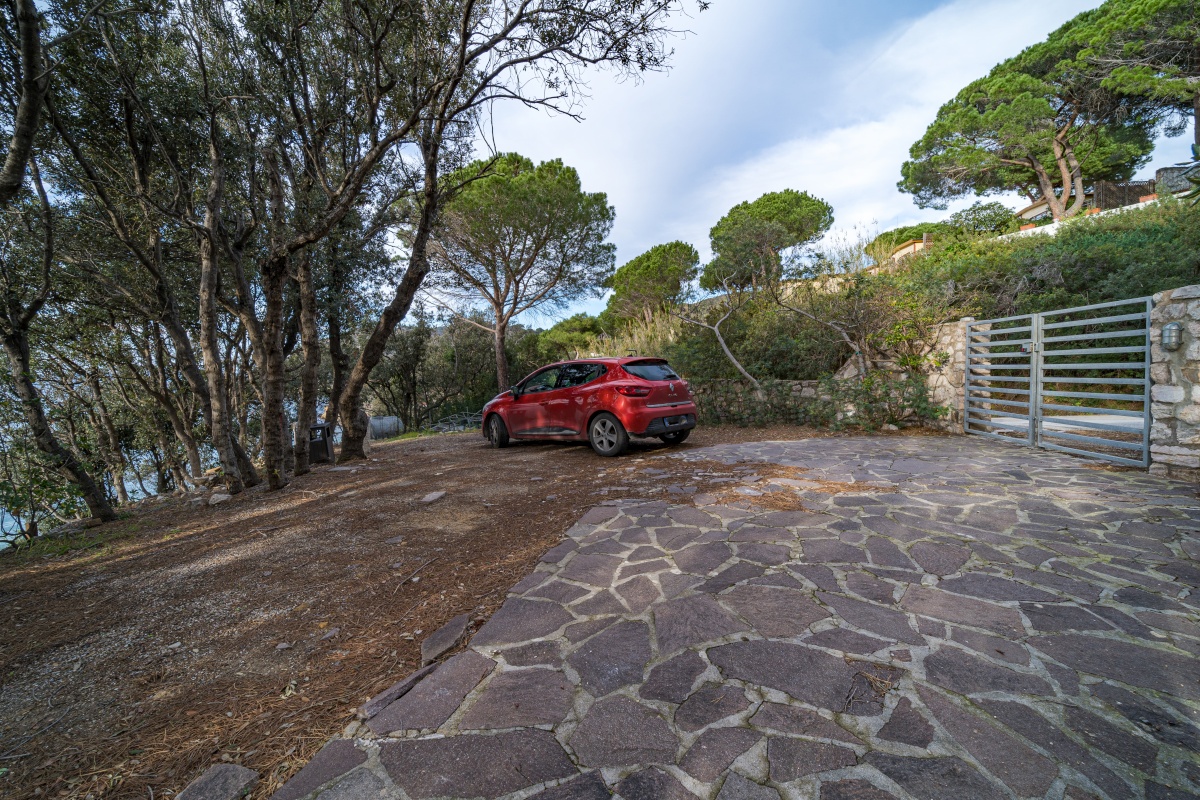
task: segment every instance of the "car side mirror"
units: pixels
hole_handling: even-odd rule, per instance
[[[519,386],[513,384],[509,390],[512,394],[514,398],[519,397],[521,392]]]

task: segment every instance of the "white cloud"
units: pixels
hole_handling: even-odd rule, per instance
[[[514,106],[498,108],[495,122],[496,144],[539,160],[558,157],[578,169],[587,189],[605,191],[618,213],[613,235],[620,263],[658,243],[681,238],[707,254],[708,230],[733,204],[784,188],[804,189],[832,203],[839,228],[876,224],[882,228],[943,216],[946,212],[921,210],[895,188],[901,164],[940,106],[967,83],[1085,9],[1099,5],[1098,0],[958,0],[918,13],[882,0],[845,0],[832,9],[817,0],[721,0],[687,25],[696,33],[678,42],[672,72],[632,84],[597,75],[583,124]],[[1172,139],[1149,169],[1184,158],[1187,147]],[[591,301],[571,309],[595,312],[600,304]],[[1025,203],[1014,195],[1014,208]]]

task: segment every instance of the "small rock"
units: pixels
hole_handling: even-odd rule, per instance
[[[223,493],[215,493],[209,497],[208,502],[209,505],[215,505],[232,499],[232,495]]]
[[[194,508],[198,508],[204,505],[207,500],[203,497],[196,497],[188,500],[188,505]]]
[[[899,427],[893,424],[887,424],[883,426],[883,430],[892,431],[898,431]]]
[[[347,466],[335,466],[331,467],[329,471],[340,472],[352,472],[355,468]]]
[[[167,646],[170,649],[177,649],[182,647],[182,642],[177,641]]]
[[[321,641],[325,641],[333,638],[337,636],[340,632],[340,627],[335,627],[330,630],[325,634],[321,637]]]
[[[455,617],[424,640],[421,644],[422,665],[426,665],[434,661],[455,646],[462,640],[470,620],[469,614],[462,614]]]
[[[404,566],[405,562],[399,562],[391,563],[390,568],[393,569],[400,569]]]
[[[278,651],[282,651],[292,649],[293,645],[287,642],[282,642],[277,644],[275,649]]]
[[[389,539],[385,541],[385,544],[392,545],[397,545],[402,544],[405,540],[405,536],[397,536]]]
[[[541,477],[531,477],[530,480],[535,482],[542,481],[545,479]]]
[[[557,495],[550,495],[546,496],[545,500],[548,501],[553,501],[557,499]]]
[[[436,491],[428,494],[421,498],[420,502],[425,503],[431,503],[436,501],[446,495],[446,491]]]
[[[258,774],[250,769],[230,763],[219,763],[208,768],[203,774],[193,781],[177,796],[178,800],[234,800],[247,794],[257,781]]]

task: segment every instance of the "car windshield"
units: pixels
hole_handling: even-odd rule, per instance
[[[623,369],[630,374],[646,380],[657,381],[667,381],[680,380],[679,376],[672,370],[666,362],[656,361],[640,361],[623,365]]]
[[[605,368],[600,364],[580,363],[578,364],[567,364],[562,366],[559,372],[558,388],[566,388],[584,385],[596,379],[605,372]]]

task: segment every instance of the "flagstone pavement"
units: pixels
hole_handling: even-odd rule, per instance
[[[1175,800],[1200,796],[1200,506],[1195,487],[1134,471],[1109,471],[1067,456],[963,437],[848,437],[719,446],[680,452],[679,458],[737,465],[744,490],[798,492],[806,511],[754,511],[701,496],[675,504],[613,500],[590,509],[460,652],[381,699],[358,729],[332,741],[272,800],[390,798],[684,799],[954,800],[1014,798]],[[807,468],[813,481],[760,478],[751,471],[761,462]],[[850,492],[828,493],[817,481],[854,482]]]

